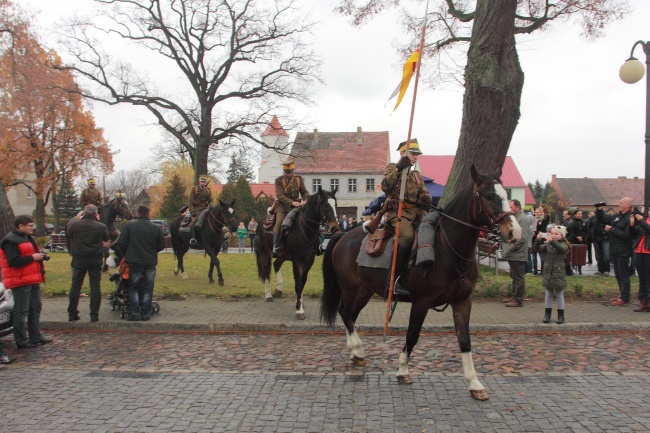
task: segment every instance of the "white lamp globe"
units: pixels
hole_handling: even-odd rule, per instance
[[[628,84],[632,84],[636,83],[642,79],[645,73],[645,69],[642,63],[638,60],[634,58],[630,58],[622,65],[619,71],[619,75],[622,81]]]

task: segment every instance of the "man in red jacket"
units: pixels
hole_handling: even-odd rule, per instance
[[[40,283],[44,282],[44,271],[43,261],[48,256],[42,252],[32,236],[34,232],[34,219],[28,215],[19,215],[14,222],[14,228],[0,243],[0,261],[3,283],[7,289],[12,289],[14,299],[13,322],[13,330],[16,346],[20,349],[29,349],[52,342],[52,340],[44,338],[40,332],[40,315],[42,304]],[[25,325],[25,319],[27,319],[28,338]]]

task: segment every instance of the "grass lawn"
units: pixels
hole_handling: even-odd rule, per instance
[[[183,280],[180,275],[174,275],[176,261],[172,253],[160,253],[154,294],[160,299],[182,299],[189,295],[212,297],[223,299],[258,298],[264,296],[264,285],[257,277],[255,255],[250,253],[240,254],[231,253],[218,255],[226,285],[209,284],[207,274],[209,267],[209,259],[204,254],[192,253],[185,256],[185,268],[189,279]],[[590,301],[605,300],[618,294],[618,287],[614,277],[586,276],[567,277],[567,289],[564,294],[568,299]],[[67,294],[71,282],[70,256],[66,253],[51,253],[51,260],[45,263],[46,271],[46,282],[43,286],[43,295],[62,296]],[[483,280],[478,283],[474,295],[474,299],[487,301],[500,300],[510,293],[511,280],[508,274],[501,272],[495,276],[494,269],[481,266]],[[323,290],[322,269],[322,257],[318,257],[310,272],[304,295],[308,297],[319,297]],[[526,276],[527,297],[534,300],[544,300],[544,291],[541,277]],[[286,262],[282,268],[286,296],[294,293],[293,275],[290,262]],[[114,289],[114,284],[107,280],[116,269],[112,269],[102,275],[102,294],[110,294]],[[87,276],[81,292],[89,293]],[[634,293],[638,280],[633,277],[632,284]],[[276,285],[272,276],[272,289]],[[215,268],[214,279],[218,280]]]

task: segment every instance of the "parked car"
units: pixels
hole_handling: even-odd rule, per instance
[[[9,334],[13,332],[12,318],[12,314],[14,302],[10,294],[13,292],[7,291],[1,281],[0,283],[0,336],[4,336]]]
[[[170,235],[170,227],[167,221],[165,220],[151,220],[151,222],[161,227],[164,236]]]

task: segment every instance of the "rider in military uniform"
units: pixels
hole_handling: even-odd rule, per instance
[[[396,273],[401,274],[407,262],[414,235],[413,224],[428,212],[424,209],[432,203],[432,197],[425,187],[420,171],[412,170],[407,174],[401,222],[397,264]],[[381,184],[389,202],[388,210],[386,214],[386,223],[395,228],[397,224],[397,218],[401,185],[402,171],[409,168],[417,162],[418,155],[421,153],[417,139],[412,139],[407,153],[407,142],[401,142],[398,148],[401,158],[396,164],[392,163],[387,165]],[[403,287],[407,287],[402,276],[399,281]]]
[[[192,231],[193,235],[190,244],[196,245],[205,216],[212,203],[212,195],[210,189],[206,186],[209,179],[207,175],[203,174],[199,176],[199,185],[194,186],[191,191],[190,194],[188,206],[188,211],[190,212],[191,222],[193,224]]]
[[[276,217],[276,222],[273,235],[274,239],[273,253],[273,257],[277,257],[279,252],[279,243],[282,233],[282,224],[288,212],[301,205],[301,199],[304,200],[310,195],[305,187],[304,182],[301,176],[293,174],[295,169],[295,164],[293,160],[289,160],[282,163],[284,174],[275,179],[275,193],[278,203],[275,213]]]
[[[96,182],[94,178],[87,179],[88,187],[82,191],[80,198],[79,206],[83,210],[85,206],[90,204],[95,205],[98,209],[98,213],[103,203],[102,196],[99,190],[96,189]]]

